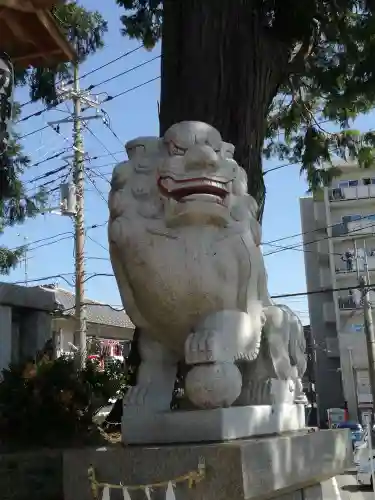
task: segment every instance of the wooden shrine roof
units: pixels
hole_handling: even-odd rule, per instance
[[[30,66],[39,67],[37,66],[52,67],[59,63],[74,60],[75,52],[63,33],[60,29],[50,10],[55,4],[63,2],[56,0],[0,0],[0,50],[8,54],[16,68],[21,68]]]

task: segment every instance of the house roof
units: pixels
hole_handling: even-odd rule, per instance
[[[75,316],[75,295],[70,291],[60,288],[56,285],[52,284],[30,287],[0,282],[0,304],[23,308],[27,308],[49,312],[56,315],[65,316]],[[87,321],[91,323],[122,328],[134,329],[135,327],[125,311],[115,309],[109,305],[87,299],[86,300]]]
[[[109,326],[133,329],[135,328],[132,322],[124,310],[117,310],[109,305],[87,299],[85,300],[86,308],[87,322]],[[75,316],[75,295],[67,290],[60,288],[51,288],[55,294],[55,299],[58,307],[58,311],[64,316]]]
[[[64,35],[50,10],[53,5],[60,2],[49,0],[0,0],[0,50],[7,53],[17,68],[37,67],[42,66],[52,67],[62,62],[73,61],[76,57],[75,51]]]

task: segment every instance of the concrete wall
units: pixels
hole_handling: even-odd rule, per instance
[[[316,384],[318,411],[321,419],[326,420],[326,409],[333,407],[341,407],[344,403],[344,398],[341,379],[340,364],[340,359],[329,357],[326,352],[327,338],[338,339],[335,321],[329,323],[325,321],[323,308],[324,302],[333,303],[333,294],[331,292],[308,295],[311,330],[316,349]],[[304,255],[307,290],[318,290],[325,286],[333,286],[327,281],[323,286],[321,280],[322,276],[321,269],[329,276],[329,261],[325,256],[329,253],[328,240],[324,239],[306,246]],[[327,234],[323,231],[316,230],[325,226],[325,219],[324,202],[314,203],[313,198],[302,198],[300,202],[302,230],[304,233],[303,240],[305,244],[322,238],[326,238]]]
[[[30,500],[34,499],[43,500],[63,500],[64,496],[63,491],[63,466],[62,451],[38,451],[40,452],[0,454],[0,496],[1,500]]]
[[[44,311],[26,310],[19,318],[19,339],[20,359],[22,360],[29,357],[34,358],[36,352],[42,349],[47,341],[51,338],[52,330],[52,317],[49,313]]]

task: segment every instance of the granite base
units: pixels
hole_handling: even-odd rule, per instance
[[[271,406],[267,405],[223,408],[210,410],[198,410],[163,412],[152,414],[141,411],[125,408],[122,423],[123,443],[128,444],[153,444],[210,442],[225,441],[263,435],[278,434],[285,432],[301,430],[305,428],[305,405],[293,404],[282,404]]]
[[[92,464],[99,482],[121,485],[129,485],[151,484],[161,481],[169,481],[196,469],[199,461],[203,457],[205,464],[206,476],[195,488],[189,489],[186,483],[178,483],[173,491],[168,493],[167,488],[151,490],[149,499],[157,500],[245,500],[277,498],[285,500],[319,500],[323,499],[321,483],[341,473],[351,465],[352,451],[348,430],[327,430],[261,438],[256,438],[225,443],[193,445],[155,446],[151,447],[137,446],[73,450],[65,451],[63,461],[64,487],[64,500],[93,500],[88,477],[88,469]],[[123,500],[123,493],[121,489],[110,489],[108,500]],[[147,497],[143,491],[130,492],[131,500],[143,500]],[[99,493],[99,500],[103,499],[102,489]]]

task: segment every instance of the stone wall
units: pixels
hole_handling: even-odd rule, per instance
[[[0,454],[0,496],[1,500],[63,500],[63,479],[62,460],[63,452],[58,451],[43,451],[23,453],[18,453]]]

